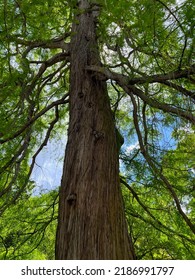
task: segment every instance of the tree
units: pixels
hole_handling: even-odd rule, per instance
[[[120,191],[117,148],[115,133],[115,128],[106,87],[106,82],[101,80],[92,73],[86,70],[86,67],[91,65],[101,67],[101,62],[99,56],[95,29],[97,20],[98,6],[91,6],[90,1],[83,0],[78,3],[78,14],[73,24],[72,31],[74,35],[71,40],[70,45],[71,50],[70,57],[71,66],[70,71],[70,115],[68,139],[60,194],[59,214],[59,218],[56,242],[56,259],[129,259],[131,255],[128,236],[125,222],[122,204],[122,199]]]
[[[32,186],[31,176],[37,157],[50,140],[59,138],[66,128],[68,114],[68,134],[61,185],[59,195],[59,210],[56,240],[56,259],[131,259],[148,257],[175,258],[179,256],[173,248],[172,253],[166,247],[165,236],[177,234],[179,244],[190,251],[194,240],[195,227],[193,223],[193,186],[194,174],[193,163],[187,164],[187,156],[178,159],[182,143],[188,143],[194,128],[194,93],[193,88],[195,69],[193,57],[194,51],[194,17],[192,1],[186,1],[139,1],[88,0],[72,1],[11,1],[5,0],[1,5],[2,30],[1,35],[1,110],[0,139],[2,155],[1,164],[0,208],[2,219],[13,203],[20,203],[24,194],[29,194]],[[162,239],[160,245],[152,244],[147,235],[140,228],[147,227],[153,236]],[[167,136],[173,139],[168,143],[161,132],[165,127]],[[174,174],[175,169],[180,171],[181,177],[176,183],[173,178],[178,178],[178,174]],[[184,129],[189,134],[185,141],[181,133]],[[191,253],[183,252],[184,258],[191,258]],[[194,150],[187,149],[184,153],[192,155]],[[119,153],[120,151],[121,173],[119,175]],[[121,133],[124,135],[124,145],[120,148],[122,141]],[[171,214],[174,226],[169,224]],[[146,239],[148,247],[143,250]],[[123,198],[125,203],[125,213],[123,205]],[[178,164],[173,163],[176,157]]]

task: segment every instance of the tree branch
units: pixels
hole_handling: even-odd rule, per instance
[[[125,92],[129,95],[133,94],[141,98],[145,102],[149,105],[153,107],[161,110],[165,112],[174,114],[175,115],[180,116],[189,121],[195,124],[195,116],[191,113],[185,110],[171,106],[171,105],[157,101],[156,99],[152,98],[147,95],[145,95],[143,91],[135,86],[135,84],[153,83],[157,82],[170,84],[169,80],[184,78],[189,76],[195,74],[195,65],[193,65],[188,69],[180,71],[171,72],[167,74],[163,75],[156,75],[150,76],[131,79],[128,76],[113,72],[106,68],[97,66],[89,66],[85,68],[89,71],[96,72],[99,79],[108,79],[115,80],[118,84],[118,85],[122,87]]]
[[[130,79],[129,84],[133,85],[136,84],[143,84],[147,82],[148,83],[158,83],[156,82],[162,83],[169,80],[174,80],[182,78],[187,78],[191,75],[195,74],[195,64],[193,64],[187,69],[174,71],[164,74],[160,74],[148,76],[135,78],[134,79]]]
[[[32,162],[30,166],[30,169],[25,180],[25,181],[21,187],[15,194],[9,202],[6,200],[4,204],[1,206],[0,211],[0,217],[9,206],[11,204],[15,203],[20,196],[24,190],[28,182],[33,170],[35,163],[36,159],[38,155],[47,144],[51,133],[55,125],[58,121],[59,120],[59,116],[58,107],[59,103],[57,103],[53,106],[55,106],[55,117],[51,122],[45,136],[44,140],[38,149],[35,153],[32,158]],[[9,184],[9,188],[6,189],[6,192],[4,192],[0,195],[2,196],[8,192],[11,188],[11,186],[13,185]],[[16,181],[17,175],[16,177],[14,176],[13,180],[14,178]],[[14,184],[14,180],[10,181]]]
[[[186,96],[191,98],[192,100],[193,98],[192,102],[195,103],[195,93],[186,89],[179,85],[171,82],[169,81],[163,81],[162,84],[167,85],[169,87],[173,88],[178,91],[182,93]]]
[[[111,71],[107,68],[96,66],[94,65],[86,67],[87,70],[99,73],[105,76],[109,79],[113,79],[117,81],[121,81],[127,83],[127,85],[131,85],[149,83],[162,83],[169,80],[174,80],[182,78],[187,78],[195,74],[195,64],[194,64],[189,67],[189,68],[182,70],[173,71],[165,74],[161,74],[151,75],[152,76],[145,75],[144,77],[130,78],[127,76],[117,73]]]
[[[55,38],[50,39],[52,40],[40,41],[28,41],[24,39],[16,37],[10,36],[9,39],[15,41],[16,43],[27,47],[23,54],[23,57],[26,57],[27,55],[32,49],[40,47],[46,49],[44,48],[53,49],[57,49],[59,48],[67,52],[69,52],[69,44],[64,42],[64,40],[68,38],[70,36],[70,32],[67,32],[65,33],[59,37]]]
[[[177,108],[165,103],[159,102],[156,99],[146,96],[143,91],[138,88],[134,86],[126,86],[126,87],[122,85],[123,88],[129,96],[132,93],[137,96],[139,97],[145,102],[152,107],[162,110],[162,111],[167,113],[171,113],[175,115],[180,116],[194,124],[195,124],[195,116],[191,113],[186,110],[183,110],[179,108]]]
[[[171,195],[175,203],[177,209],[179,213],[182,217],[193,233],[195,234],[195,226],[187,216],[182,209],[181,205],[180,204],[179,199],[173,187],[169,182],[168,180],[163,174],[156,166],[152,159],[145,148],[142,137],[139,125],[139,123],[137,115],[137,105],[134,97],[132,93],[131,96],[130,95],[133,105],[134,108],[133,113],[134,119],[134,123],[138,138],[141,151],[146,161],[149,165],[153,171],[155,175],[157,175],[166,187]]]
[[[0,142],[0,144],[2,144],[14,139],[15,138],[22,134],[26,129],[30,126],[39,118],[52,108],[56,106],[61,104],[65,104],[69,102],[70,101],[65,99],[69,96],[69,92],[62,97],[62,98],[58,100],[53,102],[49,105],[43,109],[33,117],[25,124],[24,124],[22,128],[21,128],[11,136],[5,139],[1,139]]]
[[[133,196],[141,207],[142,207],[147,214],[153,219],[155,223],[148,221],[139,215],[137,216],[140,218],[145,222],[147,223],[149,222],[152,226],[158,230],[160,230],[162,233],[167,234],[167,233],[168,232],[172,232],[170,233],[175,234],[182,238],[183,238],[192,243],[194,243],[194,241],[190,239],[186,236],[177,232],[176,232],[170,228],[165,225],[160,221],[149,211],[147,206],[141,201],[138,195],[132,187],[121,177],[120,178],[120,182],[131,192]],[[167,232],[163,231],[163,230],[158,227],[164,228]],[[132,213],[129,214],[132,215]]]

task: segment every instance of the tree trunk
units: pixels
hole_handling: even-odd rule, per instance
[[[75,259],[103,259],[101,260],[109,259],[113,260],[122,259],[132,259],[132,256],[125,218],[119,180],[118,154],[116,141],[115,128],[108,97],[106,83],[86,70],[86,66],[93,65],[100,65],[100,62],[95,31],[97,18],[97,10],[93,11],[87,0],[80,0],[78,6],[78,13],[72,28],[71,53],[70,92],[70,119],[66,151],[60,192],[59,213],[56,241],[56,259],[62,259],[66,260]]]

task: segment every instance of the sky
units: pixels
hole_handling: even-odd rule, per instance
[[[48,142],[47,146],[43,148],[43,149],[37,157],[35,166],[30,178],[36,182],[36,187],[33,194],[36,195],[47,192],[60,186],[62,174],[64,156],[65,152],[65,147],[67,140],[65,137],[62,137],[62,140],[56,140],[54,139]],[[159,124],[158,129],[162,136],[159,144],[163,149],[163,147],[169,149],[175,147],[175,142],[171,135],[172,133],[172,129]],[[125,142],[123,148],[127,155],[130,155],[133,149],[139,148],[139,144],[136,136],[130,139],[126,137]],[[121,167],[123,166],[121,163]]]
[[[53,140],[48,143],[46,147],[43,148],[43,149],[37,157],[35,166],[31,176],[31,180],[34,180],[36,183],[36,188],[34,191],[34,195],[36,195],[47,192],[48,191],[60,186],[63,164],[63,160],[65,152],[66,139],[64,137],[63,141],[58,140],[58,141]]]
[[[31,179],[35,181],[37,186],[35,190],[35,194],[40,194],[38,193],[46,192],[59,186],[61,181],[62,172],[63,164],[63,159],[65,151],[66,139],[65,140],[59,141],[52,140],[48,144],[41,152],[38,156],[36,160],[36,164],[32,173]],[[158,128],[162,136],[161,140],[159,143],[160,145],[164,145],[168,147],[175,145],[173,138],[171,136],[172,131],[170,128],[161,126],[159,124]],[[138,141],[135,137],[131,143],[127,138],[123,147],[126,153],[130,154],[133,149],[139,147]],[[181,5],[181,4],[186,1],[178,0],[176,2]]]

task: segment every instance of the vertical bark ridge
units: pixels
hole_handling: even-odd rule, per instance
[[[59,214],[58,226],[56,240],[56,259],[132,259],[124,213],[119,181],[119,177],[118,156],[115,133],[115,128],[110,107],[108,95],[105,81],[102,81],[85,70],[87,65],[99,65],[101,64],[98,52],[95,29],[96,21],[96,16],[94,12],[90,10],[90,6],[87,0],[81,0],[79,3],[79,11],[72,29],[71,54],[70,93],[70,119],[68,135],[68,141],[66,149],[60,193]]]

